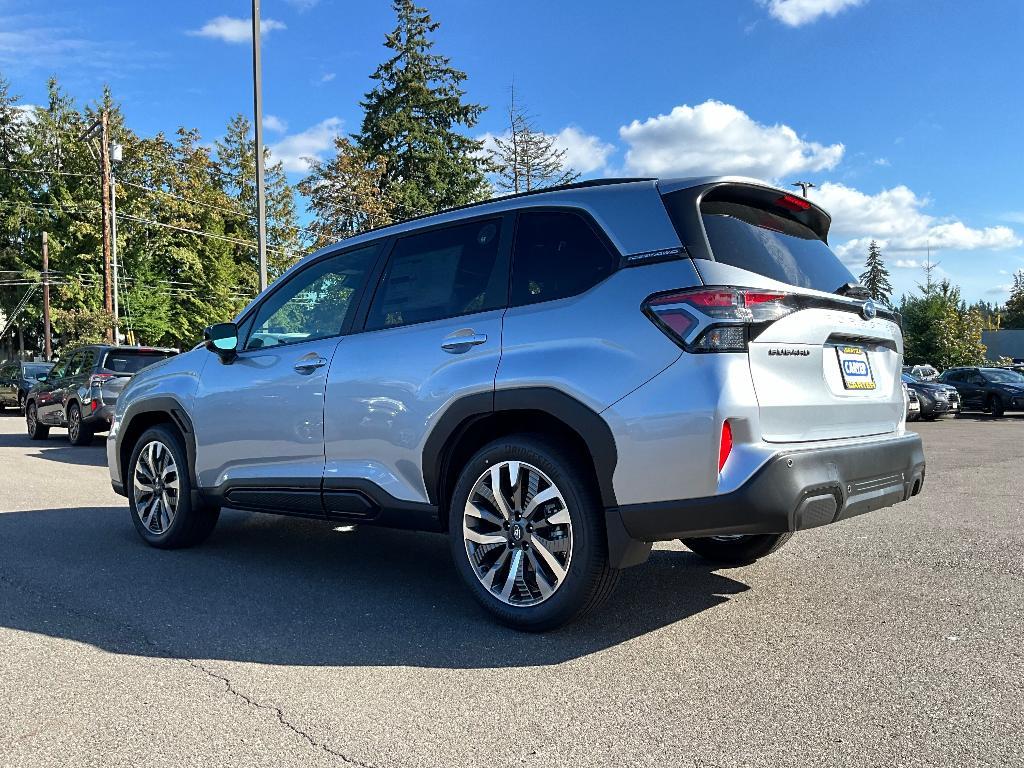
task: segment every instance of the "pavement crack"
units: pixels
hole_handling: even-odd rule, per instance
[[[70,615],[80,618],[110,630],[114,629],[150,649],[155,654],[171,660],[184,662],[194,669],[222,683],[228,693],[255,709],[271,712],[281,725],[300,737],[313,747],[341,760],[346,764],[363,768],[377,768],[371,764],[350,757],[313,738],[310,734],[286,718],[281,708],[260,702],[235,688],[230,679],[204,666],[197,660],[179,655],[155,642],[141,629],[129,623],[108,615],[104,616],[87,612],[76,606],[42,592],[28,583],[0,571],[0,583],[29,594],[41,601],[46,601]]]
[[[313,738],[309,733],[296,725],[286,718],[281,708],[258,701],[234,687],[229,678],[204,666],[194,659],[184,659],[191,666],[209,677],[218,681],[224,685],[226,692],[238,698],[250,707],[272,713],[276,717],[280,724],[302,738],[312,746],[340,759],[346,764],[358,766],[362,768],[376,768],[372,765],[350,757]]]

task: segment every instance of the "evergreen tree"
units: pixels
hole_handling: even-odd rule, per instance
[[[903,319],[905,347],[905,359],[908,364],[931,364],[943,368],[961,365],[976,365],[984,363],[986,348],[981,339],[983,324],[982,315],[975,309],[969,309],[962,300],[959,289],[945,279],[937,283],[933,283],[931,292],[918,297],[904,297],[900,309]]]
[[[555,137],[539,131],[524,108],[516,104],[514,87],[510,97],[508,130],[506,136],[494,138],[495,148],[489,151],[497,186],[501,190],[517,193],[570,183],[577,180],[580,174],[567,165],[565,159],[568,150],[555,147]]]
[[[384,159],[381,191],[393,201],[401,216],[432,212],[485,198],[489,192],[484,174],[487,164],[481,142],[458,132],[457,126],[474,127],[485,107],[463,101],[465,73],[452,67],[449,58],[431,52],[434,45],[431,35],[439,28],[425,9],[416,6],[412,0],[394,0],[393,7],[398,18],[397,28],[385,38],[385,46],[394,53],[371,76],[377,83],[361,104],[365,111],[360,132],[354,138],[359,149],[368,157]]]
[[[1024,329],[1024,270],[1019,270],[1014,274],[1009,298],[1006,304],[1003,319],[1003,327],[1010,329]]]
[[[393,221],[394,203],[388,193],[382,190],[386,167],[384,159],[371,159],[347,138],[337,137],[335,141],[335,156],[328,162],[313,161],[309,176],[299,183],[298,190],[309,199],[308,208],[316,217],[310,229],[314,239],[313,247],[319,248],[370,229],[387,225]]]
[[[881,250],[876,241],[872,240],[869,245],[868,254],[865,265],[865,271],[860,275],[859,282],[868,289],[872,299],[890,307],[891,302],[892,286],[889,279],[890,276],[882,257]]]
[[[216,143],[216,167],[221,188],[228,197],[233,199],[238,215],[226,217],[228,235],[250,242],[257,242],[256,155],[251,121],[239,113],[230,120],[224,138]],[[271,281],[296,261],[301,251],[297,213],[293,188],[288,183],[282,163],[273,161],[265,147],[265,203],[267,230],[267,250],[268,270]],[[235,250],[238,263],[250,262],[254,265],[256,279],[254,285],[258,282],[258,250],[241,246]]]

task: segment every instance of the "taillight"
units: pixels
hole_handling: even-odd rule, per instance
[[[796,310],[791,293],[730,287],[714,287],[654,294],[643,303],[643,309],[670,338],[692,351],[724,352],[729,351],[744,351],[747,347],[749,325],[776,321]]]
[[[113,378],[113,374],[104,374],[92,374],[89,380],[90,387],[100,387],[102,383],[112,378]]]
[[[731,426],[728,420],[723,422],[720,445],[718,466],[719,472],[721,472],[730,454],[733,447],[733,439]]]

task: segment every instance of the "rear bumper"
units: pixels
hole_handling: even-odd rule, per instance
[[[641,562],[647,556],[638,543],[715,535],[783,533],[825,525],[902,502],[921,491],[925,474],[925,458],[920,437],[912,432],[901,437],[846,446],[782,452],[769,460],[745,483],[733,492],[710,497],[620,506],[606,511],[610,553],[614,564],[623,567]]]
[[[94,431],[104,431],[109,429],[114,410],[114,404],[101,405],[96,411],[90,411],[89,406],[84,406],[82,424]]]

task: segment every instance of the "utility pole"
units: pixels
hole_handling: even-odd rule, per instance
[[[113,315],[113,295],[111,275],[111,235],[113,229],[111,207],[111,171],[108,123],[108,113],[105,108],[101,111],[100,118],[78,137],[81,142],[89,138],[99,129],[100,133],[101,206],[104,278],[104,309],[109,314]],[[109,343],[114,340],[114,328],[108,328],[106,336]]]
[[[120,343],[119,326],[119,291],[117,245],[116,183],[113,171],[113,163],[119,163],[122,158],[122,146],[116,143],[110,147],[109,158],[111,164],[110,181],[110,212],[111,234],[111,253],[112,285],[113,341],[116,345]]]
[[[101,113],[100,124],[101,136],[100,145],[102,212],[104,275],[104,309],[109,313],[113,312],[111,273],[111,213],[110,209],[111,195],[111,169],[109,151],[108,114],[105,108]],[[108,329],[107,336],[108,343],[112,341],[112,329]]]
[[[808,189],[817,187],[814,183],[806,181],[798,181],[792,183],[791,186],[800,187],[802,191],[802,195],[805,199],[808,198]]]
[[[44,231],[42,234],[42,267],[43,301],[44,339],[44,354],[45,360],[50,361],[52,356],[51,325],[50,316],[50,281],[48,247],[48,233]]]
[[[258,209],[258,250],[259,256],[260,290],[267,288],[268,280],[266,241],[266,226],[262,116],[260,37],[260,0],[252,0],[253,71],[254,93],[254,119],[257,205]]]

